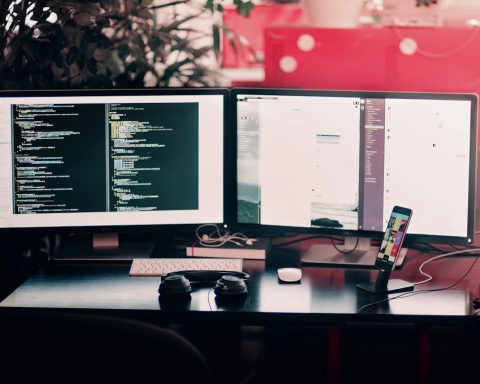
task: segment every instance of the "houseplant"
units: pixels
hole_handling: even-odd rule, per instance
[[[216,16],[223,11],[222,0],[88,0],[78,1],[46,0],[9,0],[0,2],[0,88],[9,89],[38,88],[42,89],[63,88],[129,88],[149,85],[154,87],[215,85],[219,76],[211,70],[211,59],[219,54],[219,31],[228,27],[221,24]],[[248,0],[233,0],[238,12],[247,17],[254,4]],[[201,19],[211,20],[212,29],[207,31],[197,28],[194,22]]]

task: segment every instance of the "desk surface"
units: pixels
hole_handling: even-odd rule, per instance
[[[79,310],[114,311],[181,321],[211,320],[213,316],[219,316],[224,320],[245,323],[304,321],[308,322],[335,321],[340,317],[346,321],[375,315],[375,320],[385,317],[391,320],[405,320],[411,317],[417,319],[456,318],[470,314],[471,299],[467,290],[457,289],[417,294],[406,293],[404,298],[395,299],[361,309],[366,304],[372,303],[383,298],[357,289],[354,284],[376,279],[377,270],[303,267],[303,277],[300,284],[283,284],[278,281],[275,269],[266,269],[264,261],[253,260],[244,262],[244,270],[250,274],[249,293],[245,300],[231,303],[217,302],[213,289],[206,287],[194,288],[190,301],[181,303],[164,303],[158,299],[159,277],[129,277],[130,264],[54,264],[35,273],[0,304],[0,310],[11,307]]]

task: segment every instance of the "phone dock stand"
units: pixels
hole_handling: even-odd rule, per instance
[[[411,291],[414,289],[414,285],[412,283],[399,279],[389,279],[390,275],[390,271],[384,270],[380,270],[375,282],[360,283],[355,286],[358,288],[364,290],[368,292],[378,294],[393,293],[397,293]]]

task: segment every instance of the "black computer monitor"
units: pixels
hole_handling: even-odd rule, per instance
[[[303,263],[373,266],[378,249],[370,247],[370,239],[381,238],[393,206],[398,205],[411,208],[414,212],[406,239],[435,243],[469,244],[474,240],[474,213],[477,113],[477,95],[468,94],[301,90],[289,89],[234,89],[232,93],[234,136],[236,140],[235,167],[236,202],[233,216],[239,228],[255,230],[312,233],[346,239],[346,245],[339,251],[329,244],[313,245],[303,257]]]
[[[225,155],[227,116],[229,91],[224,89],[174,89],[35,91],[0,91],[0,231],[31,230],[106,233],[115,233],[136,230],[148,231],[176,227],[193,227],[202,223],[225,223]]]

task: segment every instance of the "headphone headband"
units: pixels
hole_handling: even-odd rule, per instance
[[[238,271],[228,271],[206,270],[186,270],[173,272],[168,273],[165,277],[178,275],[182,275],[186,278],[192,283],[210,283],[214,284],[223,276],[228,275],[235,276],[243,280],[247,285],[250,277],[247,273]]]

